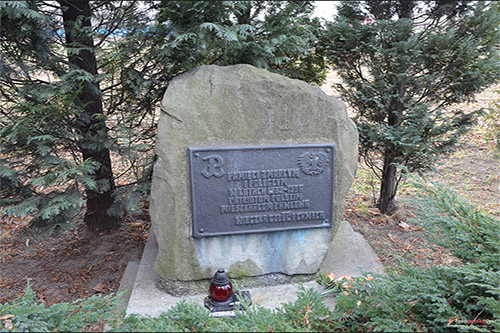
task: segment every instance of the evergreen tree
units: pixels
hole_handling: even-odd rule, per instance
[[[107,132],[103,116],[90,23],[91,11],[88,2],[82,1],[51,3],[27,1],[21,2],[2,2],[0,15],[2,55],[0,76],[2,100],[1,156],[2,206],[7,206],[6,212],[14,215],[33,216],[35,222],[45,224],[50,220],[61,222],[82,205],[84,198],[80,190],[83,185],[87,202],[85,221],[91,230],[111,229],[117,225],[118,217],[107,213],[113,202],[111,196],[114,185],[109,155]]]
[[[88,1],[60,0],[65,34],[65,44],[67,48],[69,70],[80,71],[86,76],[93,77],[89,80],[78,80],[79,91],[73,99],[74,103],[81,111],[75,125],[80,138],[78,144],[83,160],[91,160],[98,163],[93,179],[100,188],[94,189],[90,187],[86,188],[87,203],[84,221],[91,230],[110,229],[118,225],[119,220],[117,215],[109,214],[113,201],[112,194],[115,186],[113,176],[109,149],[106,144],[109,140],[105,120],[103,116],[103,108],[98,79],[97,64],[92,35],[88,32],[92,31],[91,23],[92,12]],[[77,49],[72,51],[69,47]]]
[[[310,2],[166,1],[30,1],[1,1],[0,13],[2,57],[0,61],[0,97],[2,104],[0,119],[0,149],[1,205],[4,213],[31,217],[42,224],[64,222],[86,202],[85,222],[91,230],[109,229],[117,225],[123,208],[135,209],[141,196],[147,196],[159,102],[172,78],[198,65],[247,63],[313,82],[320,82],[324,75],[322,58],[312,52],[319,30],[319,21],[309,19],[312,9]],[[118,155],[136,179],[128,184],[114,184],[121,176],[111,162],[111,154]]]
[[[500,12],[497,4],[489,2],[454,1],[447,0],[431,2],[401,0],[397,1],[370,1],[342,2],[335,21],[329,25],[324,37],[329,45],[326,52],[328,60],[336,69],[343,80],[339,88],[343,97],[357,112],[355,119],[360,133],[360,153],[381,180],[379,207],[383,213],[391,213],[395,208],[395,197],[401,178],[407,172],[429,168],[438,155],[450,152],[457,143],[459,138],[475,120],[482,110],[452,110],[446,108],[456,103],[471,100],[476,93],[498,80],[500,73],[498,52]]]

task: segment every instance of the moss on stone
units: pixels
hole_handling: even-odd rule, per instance
[[[250,259],[246,259],[248,260],[237,262],[231,265],[228,271],[228,275],[232,277],[233,278],[238,278],[246,276],[251,276],[258,275],[262,273],[262,269],[260,269],[258,265]]]

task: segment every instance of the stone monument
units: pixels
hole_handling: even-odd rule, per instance
[[[354,178],[357,164],[358,134],[354,123],[348,118],[345,107],[341,102],[323,93],[320,88],[247,65],[226,66],[201,66],[175,78],[170,84],[164,96],[156,143],[157,160],[154,168],[150,210],[153,231],[158,243],[158,253],[154,268],[160,278],[159,287],[176,296],[206,292],[210,279],[218,268],[224,268],[242,287],[313,280],[328,252],[342,217],[345,198]]]

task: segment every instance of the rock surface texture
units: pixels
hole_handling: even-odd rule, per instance
[[[156,143],[157,161],[154,168],[150,211],[154,233],[158,242],[158,253],[154,269],[160,278],[160,286],[168,292],[175,294],[187,294],[197,292],[198,286],[206,289],[207,282],[219,267],[225,268],[231,278],[241,278],[244,284],[267,284],[289,282],[317,273],[329,249],[342,217],[345,198],[354,178],[357,164],[358,134],[354,123],[348,118],[345,107],[340,101],[323,93],[320,88],[247,65],[226,66],[200,66],[174,79],[170,84],[164,96]],[[188,147],[219,147],[312,144],[323,144],[332,143],[336,144],[335,171],[334,218],[332,228],[309,229],[211,237],[196,239],[191,236],[191,225],[192,221]]]

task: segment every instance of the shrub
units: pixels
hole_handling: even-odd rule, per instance
[[[200,305],[182,301],[171,309],[155,318],[148,316],[133,314],[125,318],[124,314],[115,322],[110,324],[114,327],[109,331],[128,332],[137,332],[141,331],[158,332],[187,332],[191,331],[200,332],[208,332],[214,330],[213,322],[218,320],[209,316],[209,311]]]
[[[472,329],[480,331],[500,330],[500,272],[498,267],[500,242],[498,232],[500,222],[482,212],[460,198],[452,191],[438,184],[424,185],[414,184],[423,192],[417,204],[417,218],[412,222],[422,225],[427,238],[444,247],[449,249],[465,263],[461,267],[435,267],[428,269],[413,267],[401,262],[396,269],[383,276],[377,275],[373,280],[367,281],[363,278],[353,279],[335,279],[333,275],[321,276],[319,282],[338,294],[336,307],[331,315],[336,324],[335,328],[342,330],[407,331],[468,331]]]
[[[226,317],[211,317],[208,310],[198,304],[194,304],[183,301],[179,303],[167,312],[163,313],[157,318],[133,315],[123,319],[119,324],[114,326],[113,330],[122,331],[174,331],[178,332],[195,331],[211,332],[215,331],[228,332],[235,332],[240,331],[244,332],[253,331],[261,332],[268,331],[291,332],[296,331],[300,332],[309,331],[331,331],[332,324],[329,310],[323,302],[323,297],[318,291],[302,289],[299,293],[297,301],[283,304],[283,308],[273,310],[264,308],[258,305],[253,305],[240,311],[235,311],[236,318]]]
[[[421,182],[414,185],[421,190],[420,199],[417,203],[417,213],[418,219],[411,222],[422,225],[426,237],[431,241],[452,251],[455,256],[461,259],[466,263],[475,263],[487,269],[497,270],[500,262],[500,235],[498,231],[500,227],[500,221],[476,208],[459,196],[452,190],[434,182],[426,186]]]
[[[361,281],[351,281],[352,286],[349,293],[339,293],[336,299],[337,303],[332,315],[332,320],[336,322],[335,329],[354,331],[360,330],[387,331],[441,331],[461,329],[468,331],[472,328],[466,324],[473,320],[477,323],[485,323],[481,325],[475,325],[474,329],[491,328],[499,329],[499,306],[498,299],[500,295],[499,285],[500,281],[498,271],[489,271],[475,265],[467,265],[459,267],[436,267],[429,269],[415,268],[401,262],[398,270],[391,272],[386,276],[377,276],[368,283]]]
[[[247,331],[279,331],[284,332],[301,331],[331,331],[332,324],[329,310],[323,302],[323,297],[318,291],[302,289],[296,301],[283,304],[283,308],[271,310],[255,305],[240,311],[235,311],[237,317],[211,317],[209,311],[199,304],[190,303],[184,300],[156,318],[135,314],[125,317],[125,312],[118,310],[119,296],[95,296],[84,300],[80,300],[70,303],[61,303],[46,307],[38,302],[29,282],[23,295],[10,303],[0,304],[0,331],[81,331],[100,330],[107,324],[106,331],[141,331],[210,332],[219,331],[224,332]]]
[[[31,289],[31,284],[28,280],[27,286],[24,291],[24,295],[19,297],[14,302],[0,304],[0,318],[6,318],[1,322],[0,331],[77,331],[90,330],[90,326],[101,324],[104,321],[111,321],[117,308],[118,298],[113,295],[107,296],[95,296],[82,300],[75,301],[71,303],[63,303],[55,304],[47,308],[38,302],[35,292]]]

